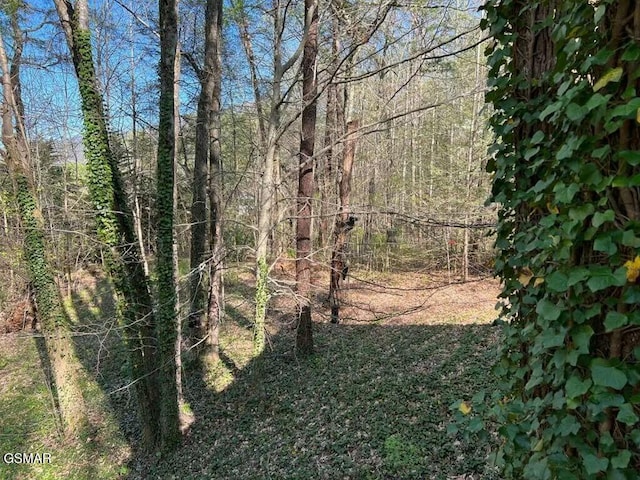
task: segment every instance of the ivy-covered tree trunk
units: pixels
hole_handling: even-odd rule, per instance
[[[91,200],[94,206],[98,239],[108,248],[103,253],[106,267],[118,297],[118,311],[124,325],[129,351],[131,372],[133,377],[143,433],[143,442],[146,448],[154,450],[160,443],[160,394],[157,371],[157,353],[153,304],[138,248],[139,243],[134,230],[131,211],[127,203],[123,184],[116,159],[110,147],[102,96],[96,79],[88,20],[88,8],[86,0],[78,0],[75,6],[62,0],[55,0],[55,4],[72,57],[80,92],[84,128],[83,141],[88,167],[88,183]]]
[[[317,106],[317,87],[316,66],[318,47],[318,19],[317,2],[313,0],[305,0],[305,25],[309,25],[305,41],[301,67],[303,76],[303,97],[304,107],[302,113],[302,132],[300,144],[297,203],[296,242],[297,251],[296,258],[296,278],[298,309],[296,351],[306,356],[313,352],[313,338],[310,297],[311,283],[311,218],[312,210],[311,201],[314,191],[313,164]]]
[[[640,365],[640,284],[640,133],[638,128],[640,79],[640,4],[631,1],[569,2],[505,0],[486,3],[486,26],[496,42],[489,48],[490,88],[487,98],[495,112],[491,122],[496,138],[488,168],[494,175],[491,199],[500,205],[496,244],[498,251],[495,268],[503,281],[503,315],[509,320],[501,358],[496,371],[504,386],[492,411],[503,439],[496,458],[506,478],[537,479],[636,478],[640,463]]]
[[[0,68],[2,76],[2,142],[5,148],[3,155],[16,189],[20,218],[24,233],[24,252],[33,289],[37,309],[36,313],[41,323],[47,355],[51,366],[52,384],[64,430],[67,435],[78,435],[88,424],[83,394],[80,383],[80,362],[76,356],[70,324],[63,308],[60,296],[47,255],[42,214],[37,204],[36,188],[34,184],[30,156],[24,127],[19,72],[20,55],[15,55],[10,69],[2,37],[0,35]],[[21,37],[22,33],[18,30],[17,34]]]
[[[169,448],[178,443],[180,437],[176,375],[175,348],[178,329],[177,323],[173,249],[174,199],[173,195],[175,154],[176,150],[174,130],[175,115],[174,104],[175,61],[178,41],[177,30],[177,7],[176,0],[159,0],[160,24],[160,63],[159,67],[160,85],[157,170],[156,216],[157,228],[157,257],[156,261],[157,291],[157,337],[160,357],[159,374],[161,394],[160,403],[161,415],[160,422],[162,447]]]

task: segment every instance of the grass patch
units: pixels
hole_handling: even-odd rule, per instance
[[[51,464],[6,464],[0,460],[0,478],[4,480],[55,480],[65,478],[77,480],[119,479],[129,470],[126,464],[132,451],[123,433],[122,423],[129,422],[129,435],[136,435],[135,408],[126,397],[126,392],[109,396],[104,391],[112,391],[118,385],[127,381],[122,372],[124,352],[114,324],[112,299],[108,283],[100,281],[82,286],[71,298],[65,299],[64,306],[74,326],[76,353],[82,365],[80,381],[91,426],[76,439],[62,438],[54,407],[54,399],[43,371],[40,352],[44,351],[43,339],[37,336],[14,334],[0,336],[0,455],[7,453],[51,453]]]

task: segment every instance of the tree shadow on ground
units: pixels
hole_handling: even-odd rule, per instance
[[[67,310],[71,317],[75,333],[74,340],[77,355],[85,371],[96,383],[106,398],[107,406],[116,419],[120,431],[130,445],[139,444],[140,428],[136,413],[135,400],[132,390],[126,387],[130,380],[127,361],[128,357],[127,348],[121,329],[117,322],[114,293],[108,280],[101,276],[94,276],[94,281],[73,290],[67,304]]]
[[[462,474],[474,479],[495,478],[485,470],[488,444],[465,445],[445,432],[451,419],[449,405],[459,398],[470,398],[479,389],[491,389],[493,380],[488,373],[494,360],[499,328],[482,325],[409,325],[399,326],[314,324],[317,352],[309,358],[296,357],[293,352],[294,332],[284,329],[272,335],[271,349],[234,373],[235,380],[223,391],[215,392],[207,376],[196,372],[186,375],[185,395],[196,418],[181,447],[152,465],[134,461],[130,478],[233,479],[328,479],[343,478],[366,479],[450,479]],[[226,350],[227,363],[236,353]]]

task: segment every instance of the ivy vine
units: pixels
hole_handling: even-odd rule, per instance
[[[496,273],[503,281],[501,316],[508,321],[496,373],[501,380],[501,391],[490,398],[480,395],[455,405],[458,421],[466,426],[466,435],[499,435],[493,459],[506,479],[637,479],[640,468],[640,284],[640,41],[640,5],[626,1],[555,1],[487,0],[483,25],[494,39],[487,51],[490,73],[488,99],[494,110],[491,125],[496,137],[487,169],[494,177],[490,201],[500,206],[496,238]]]

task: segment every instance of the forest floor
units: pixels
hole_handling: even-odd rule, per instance
[[[486,466],[489,446],[484,443],[469,444],[445,432],[453,417],[450,405],[459,399],[468,399],[479,390],[494,388],[490,371],[501,329],[492,325],[499,286],[496,280],[478,277],[464,284],[444,273],[373,273],[356,271],[347,279],[342,323],[330,324],[326,290],[328,272],[315,271],[316,288],[313,294],[315,355],[300,359],[293,352],[295,308],[290,268],[275,269],[269,315],[268,349],[260,358],[251,358],[252,278],[249,266],[233,268],[226,273],[227,317],[221,331],[221,364],[204,375],[187,367],[184,373],[185,417],[192,418],[182,446],[173,452],[151,458],[140,455],[135,446],[139,443],[133,396],[127,381],[126,350],[113,319],[113,302],[108,283],[85,272],[78,277],[77,288],[67,306],[76,326],[78,353],[84,367],[93,430],[80,439],[64,440],[58,434],[51,396],[40,367],[39,350],[33,335],[22,333],[0,335],[0,452],[51,452],[51,465],[13,465],[0,462],[0,479],[312,479],[417,479],[474,480],[495,478]]]

